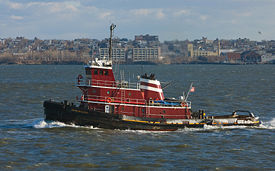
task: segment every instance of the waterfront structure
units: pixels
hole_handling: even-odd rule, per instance
[[[275,54],[269,53],[267,53],[261,56],[261,63],[273,63],[271,62],[275,63]]]
[[[115,62],[125,62],[126,60],[126,49],[124,48],[112,48],[112,58],[114,59],[111,59]],[[107,48],[99,48],[99,53],[100,59],[109,59],[109,49]]]
[[[192,43],[188,43],[187,45],[188,57],[193,58],[194,56],[193,44]]]
[[[133,48],[133,52],[132,57],[133,62],[146,61],[157,62],[159,59],[161,51],[160,53],[160,47],[155,47],[153,48]]]
[[[134,40],[129,40],[125,38],[121,39],[114,39],[113,61],[118,61],[128,63],[140,61],[148,61],[168,63],[175,63],[190,62],[198,60],[207,59],[211,58],[211,61],[216,60],[220,61],[222,57],[226,58],[226,53],[231,52],[238,52],[241,54],[247,51],[256,51],[260,56],[265,55],[261,59],[253,60],[249,60],[249,63],[264,63],[273,60],[272,55],[267,53],[275,54],[275,40],[256,42],[258,41],[250,41],[249,39],[223,40],[209,40],[205,37],[202,37],[202,39],[190,41],[189,40],[181,41],[178,40],[159,42],[159,36],[146,34],[145,35],[137,35]],[[76,61],[82,62],[90,57],[97,58],[108,58],[109,54],[103,48],[108,48],[108,39],[101,40],[82,38],[84,39],[64,40],[41,40],[37,38],[30,40],[23,37],[18,37],[14,38],[0,38],[0,63],[34,63],[38,64],[47,59],[44,63]],[[248,56],[239,60],[229,54],[227,62],[248,62],[247,59],[253,58]],[[161,51],[149,49],[152,48],[161,48]],[[26,57],[30,60],[25,60]],[[199,59],[198,57],[204,57]]]
[[[241,61],[241,54],[236,52],[230,52],[226,53],[225,57],[226,55],[226,61],[230,63],[236,63]]]
[[[218,51],[214,51],[200,50],[194,50],[194,56],[198,57],[199,56],[219,56],[219,52]]]
[[[158,36],[146,34],[147,35],[136,35],[135,37],[135,41],[148,41],[146,42],[151,41],[159,41],[159,40]]]
[[[193,57],[206,56],[220,56],[221,52],[220,51],[220,43],[218,40],[218,45],[216,50],[212,51],[198,48],[199,49],[194,50],[194,47],[192,43],[188,43],[187,45],[188,57],[193,58]]]

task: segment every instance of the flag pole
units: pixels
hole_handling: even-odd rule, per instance
[[[187,94],[184,100],[186,102],[189,96],[191,90],[193,86],[193,81],[190,86]]]

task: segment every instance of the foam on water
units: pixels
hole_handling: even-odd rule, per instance
[[[264,122],[261,123],[260,128],[267,129],[275,129],[275,118],[272,118],[270,121]]]
[[[217,130],[244,129],[250,128],[255,129],[259,128],[262,129],[275,129],[275,118],[272,118],[270,121],[264,122],[258,127],[252,127],[254,126],[249,127],[245,126],[220,126],[204,125],[204,127],[202,128],[185,128],[177,130],[176,132],[187,132],[206,131]],[[28,126],[39,129],[42,128],[50,128],[67,127],[78,128],[97,129],[101,129],[91,126],[80,126],[72,124],[66,124],[61,122],[55,121],[46,121],[42,118],[40,119],[35,120],[30,124],[28,124]],[[142,133],[140,134],[147,133],[162,133],[171,132],[169,131],[155,131],[137,130],[121,130],[121,131],[137,133]]]
[[[96,128],[92,126],[79,126],[72,124],[66,124],[61,122],[55,121],[46,121],[43,119],[39,119],[37,120],[32,123],[32,127],[40,129],[43,128],[53,128],[66,127],[81,128],[94,129],[98,129],[100,128]]]
[[[35,128],[49,128],[62,127],[66,127],[67,125],[61,122],[54,121],[50,121],[48,122],[47,120],[47,123],[44,119],[40,119],[35,121],[32,123],[32,126]]]
[[[121,130],[127,133],[128,132],[136,133],[141,134],[148,134],[146,133],[153,134],[160,134],[170,132],[190,132],[205,131],[209,131],[213,130],[213,131],[217,130],[238,129],[257,128],[255,127],[238,126],[224,126],[226,127],[220,126],[204,125],[204,127],[202,128],[182,128],[175,131],[156,131],[140,130]]]

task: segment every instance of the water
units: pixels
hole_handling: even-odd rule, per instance
[[[76,102],[75,97],[80,95],[80,91],[74,86],[77,75],[83,73],[83,66],[61,66],[25,65],[1,65],[0,70],[0,170],[30,170],[34,169],[41,170],[49,169],[54,170],[83,169],[106,170],[206,170],[275,170],[275,76],[275,65],[249,65],[245,66],[221,65],[168,65],[146,66],[120,66],[120,68],[131,72],[124,75],[127,80],[134,81],[137,74],[154,72],[160,81],[173,81],[175,82],[164,90],[167,97],[179,96],[188,89],[192,81],[196,90],[189,98],[192,102],[193,110],[205,109],[206,113],[217,114],[227,114],[236,109],[246,109],[251,111],[256,115],[260,117],[263,123],[259,128],[230,127],[228,128],[208,126],[202,129],[184,129],[173,132],[161,132],[108,130],[90,127],[82,127],[55,122],[44,122],[43,117],[43,101],[52,98],[56,100],[70,100]]]

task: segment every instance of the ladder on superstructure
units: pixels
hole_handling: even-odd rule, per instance
[[[121,102],[124,103],[125,101],[125,89],[120,89],[121,91]]]

